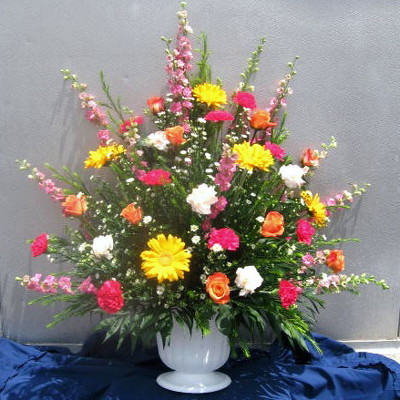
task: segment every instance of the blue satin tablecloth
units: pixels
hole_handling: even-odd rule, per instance
[[[260,399],[275,400],[301,400],[306,399],[331,400],[385,400],[400,399],[400,364],[383,356],[369,353],[357,353],[347,346],[320,335],[314,336],[324,351],[323,356],[314,353],[309,364],[296,364],[292,353],[274,343],[270,352],[254,351],[251,359],[230,360],[222,370],[232,378],[232,383],[228,388],[216,393],[194,395],[171,392],[158,386],[155,380],[158,374],[167,370],[155,354],[136,353],[129,356],[123,352],[117,352],[105,345],[95,336],[89,339],[79,354],[75,355],[64,349],[41,347],[25,346],[6,339],[0,339],[0,400],[82,400],[86,399],[123,400],[170,400],[174,399],[189,400],[255,400]]]

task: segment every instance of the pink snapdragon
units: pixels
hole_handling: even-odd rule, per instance
[[[102,146],[106,146],[109,140],[111,139],[110,134],[111,133],[109,130],[105,129],[104,130],[100,130],[97,132],[97,136],[100,141],[100,145]]]
[[[178,30],[175,47],[172,51],[167,50],[167,61],[166,72],[171,76],[168,80],[169,89],[172,96],[172,103],[170,107],[170,111],[175,114],[181,113],[182,115],[178,121],[182,126],[186,127],[185,132],[188,132],[190,128],[184,124],[188,122],[190,109],[193,107],[192,101],[192,89],[189,82],[188,73],[192,68],[191,62],[193,57],[191,43],[188,35],[192,30],[188,23],[186,10],[181,10],[178,14],[179,21]]]
[[[32,175],[29,176],[30,178],[35,179],[38,183],[39,187],[46,193],[55,201],[64,201],[65,197],[63,193],[63,189],[57,187],[55,183],[50,179],[46,179],[46,178],[45,174],[39,171],[35,168],[32,171]]]
[[[218,172],[215,177],[214,183],[218,185],[221,192],[229,190],[231,186],[231,182],[235,173],[237,166],[236,162],[237,154],[233,155],[223,155],[220,160],[220,164],[218,167]]]
[[[92,107],[88,108],[85,114],[85,118],[89,121],[97,125],[105,126],[109,124],[109,121],[105,112],[95,103]]]
[[[227,203],[228,203],[226,197],[222,196],[220,196],[217,201],[217,202],[212,205],[211,208],[211,213],[209,216],[209,218],[214,219],[218,216],[218,214],[222,212],[226,207]]]
[[[97,288],[93,285],[91,281],[91,277],[89,275],[78,287],[78,292],[89,294],[96,294],[97,292]]]
[[[70,278],[65,276],[58,278],[52,275],[47,275],[41,282],[42,274],[38,273],[30,277],[29,275],[25,275],[22,279],[21,284],[26,287],[30,290],[39,292],[44,293],[58,293],[58,289],[67,294],[74,294]]]
[[[316,262],[314,258],[311,254],[307,253],[302,258],[302,262],[306,267],[310,267],[316,265]]]
[[[228,228],[223,228],[221,229],[212,229],[209,235],[208,244],[208,248],[211,249],[221,248],[224,250],[228,250],[232,251],[236,250],[239,246],[239,237],[232,229]]]

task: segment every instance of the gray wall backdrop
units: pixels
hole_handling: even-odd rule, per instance
[[[317,147],[334,135],[340,145],[322,165],[315,178],[316,188],[324,196],[346,188],[349,182],[372,183],[371,189],[351,211],[339,216],[340,221],[328,235],[344,234],[359,237],[362,243],[346,245],[347,272],[369,272],[386,279],[391,286],[390,291],[384,292],[375,287],[366,287],[358,298],[348,295],[328,296],[325,312],[320,316],[316,330],[338,339],[394,339],[398,333],[399,303],[400,216],[399,199],[399,94],[400,72],[399,63],[400,9],[398,0],[194,0],[188,6],[191,24],[197,34],[205,30],[208,34],[215,76],[222,76],[226,90],[234,90],[247,58],[261,36],[266,35],[267,42],[256,84],[259,102],[266,106],[279,80],[286,73],[286,63],[299,54],[298,75],[292,85],[295,93],[289,99],[289,126],[293,132],[285,147],[295,155],[307,147]],[[69,321],[51,330],[44,328],[52,313],[61,308],[27,304],[35,295],[19,287],[13,278],[17,275],[52,272],[66,267],[48,263],[44,256],[32,260],[26,240],[44,232],[62,233],[64,221],[58,207],[13,163],[16,158],[29,160],[40,168],[46,160],[58,168],[66,164],[79,171],[88,150],[97,146],[96,129],[84,119],[76,96],[61,79],[60,68],[71,68],[97,97],[102,95],[97,74],[102,69],[114,93],[121,95],[123,102],[140,113],[148,97],[165,91],[164,48],[159,36],[174,37],[179,0],[68,0],[0,0],[0,168],[0,286],[2,335],[19,341],[40,342],[81,342],[93,323],[89,318]]]

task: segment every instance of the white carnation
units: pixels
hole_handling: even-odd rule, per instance
[[[187,196],[186,201],[190,204],[193,211],[199,214],[206,215],[211,214],[211,206],[218,201],[217,194],[214,187],[206,184],[202,184],[193,189],[191,193]]]
[[[107,235],[105,236],[99,236],[93,239],[92,250],[93,253],[95,257],[99,258],[104,257],[111,260],[112,256],[111,252],[113,249],[113,239],[111,235]]]
[[[309,171],[307,167],[302,168],[297,165],[289,164],[291,165],[285,165],[280,168],[279,174],[287,187],[293,189],[298,188],[306,182],[302,178],[303,175]]]
[[[245,295],[254,293],[255,289],[262,285],[263,279],[255,267],[256,266],[247,266],[243,268],[238,268],[236,272],[237,276],[236,275],[235,283],[241,290],[239,293],[240,296],[245,296]]]
[[[145,145],[154,147],[159,150],[163,151],[167,150],[168,146],[170,142],[168,140],[164,131],[158,131],[151,134],[149,134],[145,140]]]

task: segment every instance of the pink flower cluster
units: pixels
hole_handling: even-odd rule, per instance
[[[215,110],[207,113],[205,117],[204,116],[205,120],[212,122],[230,121],[234,121],[234,116],[230,113],[228,111],[222,110]]]
[[[43,190],[55,201],[64,201],[65,197],[61,188],[57,187],[55,183],[50,179],[46,179],[46,177],[42,172],[38,171],[36,171],[33,177],[38,181],[38,183],[39,187]]]
[[[82,101],[81,104],[82,108],[87,110],[85,114],[85,118],[91,122],[97,125],[106,126],[109,122],[106,114],[97,104],[94,100],[94,96],[84,92],[79,93],[79,97]]]
[[[329,198],[323,202],[328,206],[341,206],[345,205],[345,201],[353,202],[353,195],[348,191],[346,190],[341,193],[336,194],[334,197]]]
[[[175,48],[167,56],[167,61],[166,72],[171,76],[168,80],[168,84],[173,97],[173,101],[170,107],[170,111],[173,113],[182,113],[182,121],[180,121],[184,127],[186,132],[189,130],[188,123],[189,111],[193,106],[191,101],[192,95],[192,89],[186,74],[192,69],[191,59],[193,58],[191,42],[187,35],[191,30],[187,20],[187,12],[183,10],[178,13],[179,19],[179,25]]]
[[[228,228],[223,228],[221,229],[212,229],[209,236],[208,243],[208,248],[212,249],[214,245],[219,245],[223,249],[232,251],[236,250],[239,246],[239,237],[232,229]]]
[[[212,219],[215,219],[218,215],[220,213],[226,208],[227,204],[227,200],[224,196],[220,196],[217,201],[217,202],[212,205],[211,208],[211,214],[203,221],[202,226],[203,231],[207,232],[211,230],[212,226]]]
[[[38,273],[32,276],[26,275],[22,278],[21,284],[29,289],[33,291],[44,293],[57,293],[60,289],[63,293],[70,294],[74,294],[78,292],[92,294],[96,294],[97,290],[91,282],[91,278],[89,277],[85,279],[82,283],[77,289],[77,291],[73,291],[70,277],[62,276],[58,278],[52,275],[47,275],[42,281],[42,274]]]
[[[236,160],[238,155],[223,155],[220,160],[218,168],[218,172],[215,177],[214,183],[218,185],[221,192],[229,190],[231,186],[231,182],[237,167]]]

